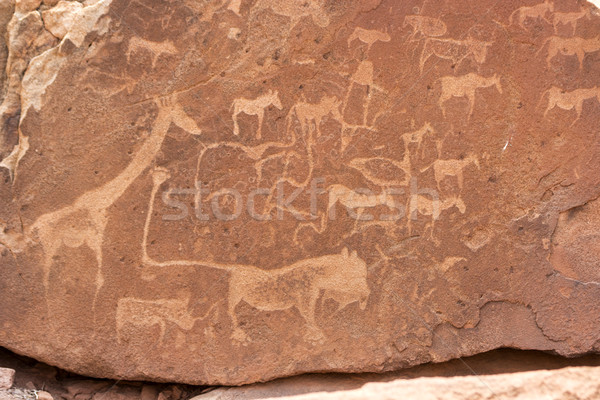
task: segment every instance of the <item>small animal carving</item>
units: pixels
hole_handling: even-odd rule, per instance
[[[325,27],[329,25],[330,19],[322,4],[323,0],[288,0],[284,1],[278,0],[259,0],[254,8],[259,10],[269,8],[276,14],[291,18],[291,28],[294,28],[301,19],[306,16],[310,16],[315,24],[321,27]]]
[[[117,304],[116,317],[117,341],[121,344],[123,337],[123,332],[126,325],[132,325],[138,328],[149,328],[155,325],[159,326],[159,334],[158,343],[163,344],[164,337],[166,332],[167,323],[171,323],[176,325],[181,329],[188,331],[192,329],[197,321],[204,320],[215,307],[215,304],[202,316],[194,317],[189,310],[190,295],[188,294],[178,298],[168,299],[149,300],[129,297],[120,299]]]
[[[177,50],[173,44],[169,40],[162,42],[155,42],[146,40],[136,36],[133,36],[129,41],[128,48],[126,54],[128,64],[131,58],[131,54],[138,51],[143,50],[147,50],[151,55],[152,61],[151,65],[154,69],[156,64],[158,57],[163,54],[167,54],[172,55],[177,54]]]
[[[258,117],[258,126],[256,134],[257,139],[262,139],[262,128],[265,110],[268,106],[272,105],[276,107],[277,109],[282,110],[282,105],[278,95],[278,91],[269,90],[267,94],[258,97],[254,99],[239,98],[234,100],[232,105],[233,111],[232,118],[234,123],[234,127],[233,131],[234,135],[239,136],[238,114],[243,113],[249,115],[253,115]]]
[[[340,184],[330,185],[327,190],[329,198],[327,211],[329,216],[329,214],[337,202],[341,203],[345,207],[350,210],[359,209],[359,216],[363,208],[371,208],[383,205],[391,209],[396,209],[397,205],[394,198],[385,190],[378,194],[360,193]]]
[[[547,93],[548,95],[548,104],[543,116],[546,117],[549,111],[556,107],[558,107],[564,110],[570,110],[575,109],[578,117],[573,121],[572,125],[580,119],[583,109],[583,105],[584,101],[596,98],[600,102],[600,87],[586,88],[581,88],[568,92],[557,87],[554,86],[542,94],[542,100]]]
[[[591,19],[591,14],[587,10],[583,9],[578,12],[571,12],[567,13],[559,12],[555,12],[553,15],[553,22],[554,32],[557,33],[558,31],[558,27],[562,25],[569,25],[572,30],[572,35],[575,35],[577,26],[579,20],[583,18]]]
[[[410,25],[413,29],[413,31],[409,38],[411,40],[415,38],[419,34],[424,37],[437,37],[445,35],[447,31],[447,25],[440,19],[426,16],[414,15],[407,15],[404,20],[403,27]]]
[[[545,0],[544,2],[533,6],[525,6],[521,7],[516,10],[510,15],[509,20],[511,26],[515,21],[521,28],[526,29],[524,24],[527,19],[543,20],[550,24],[551,22],[546,18],[546,14],[554,12],[554,5],[553,1]]]
[[[391,39],[390,34],[376,30],[370,30],[359,27],[356,27],[355,29],[348,39],[348,47],[355,40],[357,39],[366,44],[367,44],[367,53],[368,53],[372,45],[378,41],[385,42],[389,42]]]
[[[413,143],[417,143],[417,152],[421,148],[422,142],[426,134],[434,134],[435,132],[433,128],[429,122],[426,122],[423,127],[415,131],[409,132],[402,134],[402,139],[404,143],[405,152],[409,152],[409,144]],[[423,156],[424,148],[421,153],[421,156]]]
[[[578,59],[580,69],[583,68],[583,62],[586,54],[600,51],[600,36],[590,39],[585,39],[578,37],[566,38],[557,36],[553,36],[548,38],[538,52],[544,48],[546,43],[548,43],[548,50],[547,63],[549,67],[552,59],[559,54],[561,54],[569,56],[576,55]]]
[[[436,56],[442,59],[451,60],[454,64],[458,65],[466,59],[470,59],[479,64],[486,63],[488,47],[493,43],[470,38],[463,40],[436,38],[427,38],[422,51],[420,61],[420,71],[423,72],[426,61],[432,56]]]
[[[471,163],[480,168],[479,162],[476,156],[471,154],[462,159],[451,159],[443,160],[439,159],[434,161],[431,165],[421,170],[422,173],[433,166],[435,179],[437,184],[438,190],[440,190],[440,184],[445,177],[454,176],[457,178],[458,186],[462,191],[464,180],[463,171],[465,167],[471,164]]]
[[[495,86],[500,94],[502,92],[502,88],[499,76],[495,74],[490,77],[484,77],[474,73],[469,73],[465,75],[456,77],[452,76],[448,76],[440,78],[442,86],[442,92],[438,103],[445,117],[446,113],[444,103],[453,97],[467,97],[469,102],[469,117],[473,114],[475,103],[475,94],[477,89],[485,88]]]
[[[409,217],[407,227],[410,235],[412,231],[412,221],[416,220],[419,214],[426,216],[431,216],[431,222],[425,227],[430,229],[430,238],[434,238],[433,234],[435,223],[440,217],[443,211],[456,207],[462,215],[466,210],[466,206],[461,198],[454,196],[441,200],[418,194],[414,195],[410,196],[408,209],[409,211]]]
[[[339,109],[342,101],[333,96],[324,96],[319,103],[314,103],[300,102],[294,105],[290,111],[290,115],[295,114],[299,122],[303,132],[307,132],[307,129],[310,130],[313,122],[318,136],[321,136],[320,127],[322,121],[326,116],[331,115],[333,119],[343,125],[344,121]],[[291,122],[291,117],[288,123],[288,127]]]

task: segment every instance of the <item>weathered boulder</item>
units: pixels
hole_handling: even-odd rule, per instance
[[[70,5],[66,2],[19,1],[7,26],[6,89],[0,109],[0,174],[0,346],[82,374],[101,377],[209,384],[242,384],[312,371],[377,372],[473,354],[500,347],[547,350],[570,356],[600,350],[600,250],[597,244],[600,200],[600,12],[590,4],[572,0],[529,2],[487,0],[436,2],[381,0],[221,0],[217,1],[102,0]]]

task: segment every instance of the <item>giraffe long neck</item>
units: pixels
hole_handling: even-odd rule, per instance
[[[96,208],[106,208],[113,204],[129,187],[149,165],[159,152],[171,122],[169,110],[161,108],[155,121],[149,137],[135,154],[133,159],[125,169],[118,175],[110,181],[100,187],[81,196],[80,201],[84,201],[89,208],[92,204]]]

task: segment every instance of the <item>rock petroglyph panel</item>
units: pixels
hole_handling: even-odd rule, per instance
[[[0,345],[84,375],[122,379],[171,381],[207,385],[237,385],[308,372],[380,372],[509,346],[571,355],[600,351],[599,311],[600,290],[593,267],[599,258],[594,244],[600,163],[597,126],[600,113],[600,14],[589,4],[580,1],[484,0],[480,3],[377,0],[322,1],[227,0],[211,1],[105,0],[74,5],[20,2],[6,28],[7,58],[1,58],[4,88],[0,110],[0,303]],[[511,315],[511,324],[498,324],[515,303],[528,312]],[[525,337],[514,328],[525,323],[536,333]]]

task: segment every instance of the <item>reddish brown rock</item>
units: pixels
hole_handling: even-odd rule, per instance
[[[500,347],[547,350],[570,356],[600,350],[600,287],[597,270],[600,255],[594,239],[598,225],[600,146],[597,128],[600,116],[600,14],[592,5],[575,1],[533,2],[501,1],[424,3],[420,1],[228,0],[211,2],[102,0],[76,6],[61,2],[19,2],[8,26],[6,91],[1,108],[0,269],[0,346],[90,376],[211,384],[243,384],[306,372],[377,372],[472,354]]]

